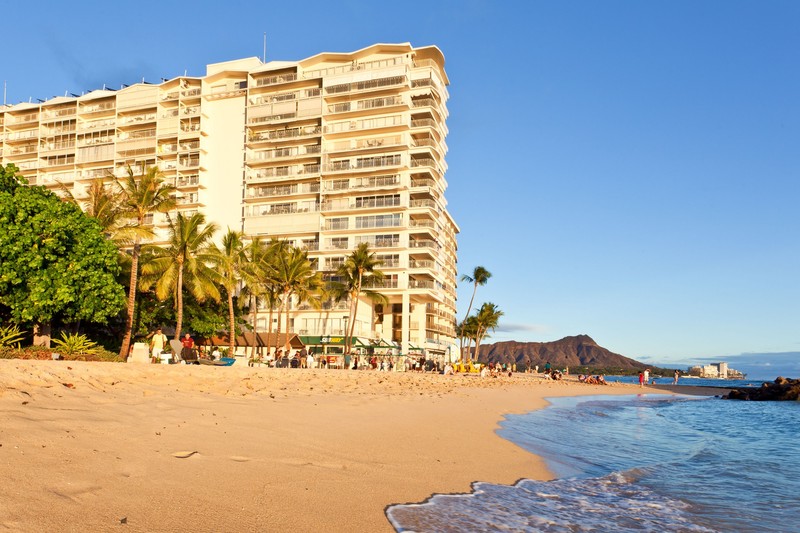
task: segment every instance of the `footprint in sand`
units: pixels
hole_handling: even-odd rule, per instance
[[[250,457],[240,456],[232,456],[229,458],[233,461],[238,462],[248,462],[252,460]]]
[[[173,457],[183,459],[191,457],[200,452],[197,451],[177,451],[179,452],[174,452],[172,455]]]

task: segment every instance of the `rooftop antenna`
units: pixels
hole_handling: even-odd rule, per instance
[[[266,54],[267,40],[267,36],[266,32],[264,32],[263,37],[263,62],[266,63]]]

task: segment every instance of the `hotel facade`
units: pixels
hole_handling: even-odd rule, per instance
[[[180,76],[159,84],[140,83],[117,90],[95,90],[82,95],[0,107],[0,155],[3,164],[14,163],[31,184],[42,185],[60,193],[68,189],[79,202],[93,181],[123,176],[128,164],[137,172],[154,164],[177,189],[177,212],[188,214],[199,211],[222,228],[241,230],[249,238],[282,239],[307,250],[317,269],[329,276],[360,243],[366,242],[383,262],[384,284],[376,289],[388,298],[388,304],[377,305],[364,299],[356,317],[350,317],[346,301],[320,309],[292,305],[292,330],[312,344],[338,344],[350,320],[355,320],[356,345],[375,353],[415,353],[437,358],[455,357],[457,226],[448,212],[445,191],[448,82],[442,52],[434,46],[415,48],[407,44],[377,44],[352,53],[324,53],[299,61],[262,61],[255,57],[208,65],[205,77]],[[151,220],[159,240],[165,236],[166,216],[157,213]],[[257,330],[266,332],[268,314],[261,311]]]

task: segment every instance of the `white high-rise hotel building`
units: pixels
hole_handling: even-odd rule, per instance
[[[349,318],[347,304],[324,310],[294,309],[292,330],[304,336],[339,337],[349,320],[356,320],[355,333],[364,342],[393,343],[404,353],[423,351],[435,357],[446,355],[455,335],[456,235],[459,229],[448,212],[445,191],[448,80],[441,51],[434,46],[415,48],[407,44],[379,44],[351,53],[324,53],[299,61],[262,61],[255,57],[208,65],[205,77],[179,77],[157,84],[140,83],[118,90],[95,90],[78,97],[58,97],[44,102],[0,106],[0,154],[3,164],[14,163],[31,183],[58,190],[65,186],[80,200],[92,180],[114,173],[121,177],[125,166],[156,165],[178,190],[178,210],[187,213],[199,210],[222,228],[240,229],[249,237],[280,238],[307,249],[322,272],[333,272],[358,244],[366,241],[382,260],[386,281],[380,291],[389,299],[389,305],[360,304],[358,316]],[[165,217],[156,214],[151,223],[163,232]]]

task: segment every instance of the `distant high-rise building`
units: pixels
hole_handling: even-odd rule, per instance
[[[128,164],[136,169],[156,165],[177,189],[178,211],[187,214],[199,210],[222,227],[242,230],[249,237],[279,238],[306,249],[319,270],[330,276],[359,243],[367,243],[383,262],[386,281],[378,290],[388,298],[388,305],[360,305],[358,316],[349,317],[346,303],[324,310],[293,308],[292,329],[313,344],[335,344],[352,319],[361,347],[445,357],[455,337],[457,226],[448,212],[445,191],[448,80],[441,51],[434,46],[415,48],[407,44],[377,44],[352,53],[322,53],[300,61],[262,61],[255,57],[209,65],[205,77],[182,76],[157,84],[140,83],[118,90],[95,90],[78,97],[58,97],[41,103],[0,106],[0,155],[4,164],[13,163],[30,182],[57,190],[67,189],[80,201],[93,179],[122,176]],[[158,214],[151,220],[160,238],[164,238],[165,216]],[[267,314],[262,313],[258,330],[267,330]]]

